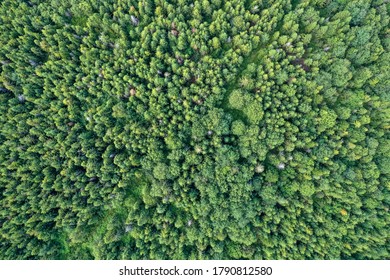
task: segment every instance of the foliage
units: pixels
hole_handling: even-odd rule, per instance
[[[3,0],[0,5],[0,198],[0,259],[389,259],[390,155],[389,123],[390,59],[389,2],[380,0],[323,1],[313,0],[187,1],[119,0],[91,1],[87,0],[41,1]]]

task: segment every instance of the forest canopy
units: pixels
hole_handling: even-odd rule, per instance
[[[390,3],[386,0],[138,0],[28,0],[1,0],[0,9],[0,259],[390,259],[390,106]]]

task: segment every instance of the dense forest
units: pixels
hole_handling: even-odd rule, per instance
[[[390,259],[390,24],[390,2],[386,0],[44,0],[1,0],[0,9],[0,259]]]

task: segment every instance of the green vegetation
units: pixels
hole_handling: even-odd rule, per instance
[[[385,0],[228,0],[138,0],[46,0],[1,0],[0,8],[0,259],[390,259],[390,94],[390,2]]]

